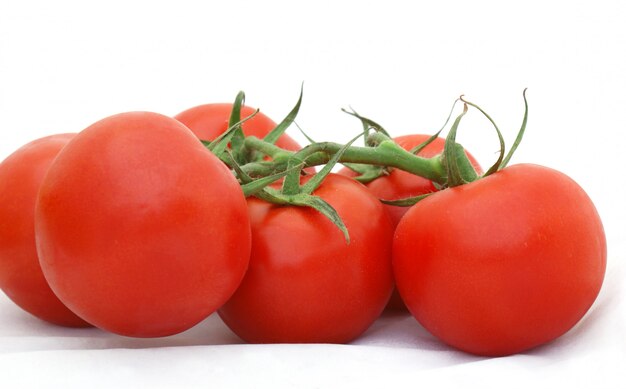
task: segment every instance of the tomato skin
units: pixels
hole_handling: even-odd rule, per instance
[[[442,191],[418,203],[408,211],[396,229],[393,251],[393,263],[397,286],[409,310],[424,327],[441,340],[457,348],[473,354],[496,356],[518,353],[550,341],[565,333],[583,317],[599,293],[606,269],[606,239],[599,215],[586,193],[571,179],[558,171],[536,165],[522,164],[509,167],[492,175],[469,184]]]
[[[351,241],[348,245],[339,229],[314,209],[291,206],[276,206],[255,198],[248,199],[252,231],[252,252],[248,271],[236,293],[218,312],[225,323],[239,336],[248,342],[259,343],[346,343],[363,333],[381,313],[390,295],[393,285],[390,257],[392,231],[389,219],[379,202],[362,185],[351,179],[331,173],[314,193],[329,202],[337,211],[349,230]]]
[[[174,118],[184,124],[201,139],[206,140],[213,140],[223,133],[228,129],[228,123],[233,106],[231,103],[215,103],[196,106],[177,114]],[[258,112],[255,116],[251,118],[242,124],[244,135],[249,136],[254,136],[261,139],[276,127],[276,123],[262,112]],[[301,149],[299,144],[286,134],[284,134],[277,140],[276,145],[284,149],[292,151],[296,151]],[[254,113],[255,109],[248,106],[242,106],[241,111],[241,117],[242,119]]]
[[[34,227],[34,213],[37,194],[45,173],[59,152],[75,134],[67,133],[53,135],[35,140],[21,147],[4,160],[0,165],[0,287],[10,299],[23,309],[38,318],[58,325],[70,327],[84,327],[89,325],[66,307],[52,291],[42,272],[36,250]]]
[[[90,323],[105,330],[126,336],[147,337],[167,336],[186,330],[207,317],[228,299],[242,279],[249,259],[250,233],[246,202],[240,187],[226,166],[207,150],[185,126],[170,117],[148,112],[130,112],[105,118],[79,133],[63,150],[50,168],[41,186],[35,212],[35,224],[39,257],[44,273],[52,288],[66,305]]]
[[[368,188],[377,198],[387,200],[397,200],[416,196],[437,191],[436,187],[430,180],[399,169],[391,169],[388,175],[384,175],[366,184]],[[395,137],[394,141],[405,150],[410,150],[418,146],[428,140],[432,135],[418,134]],[[420,151],[417,155],[426,158],[430,158],[442,153],[445,145],[445,139],[441,138],[436,138],[430,144]],[[410,208],[385,204],[384,206],[391,218],[394,228],[397,226],[403,216]],[[406,308],[397,290],[394,290],[387,307],[388,309],[398,311],[405,311]],[[482,170],[479,164],[471,154],[467,151],[467,156],[479,174],[482,174]],[[355,177],[357,174],[352,170],[348,168],[344,168],[339,171],[339,174]]]

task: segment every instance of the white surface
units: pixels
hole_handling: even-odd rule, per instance
[[[461,1],[417,2],[383,1],[338,1],[294,2],[264,1],[195,2],[123,1],[91,2],[0,1],[0,160],[33,138],[59,132],[75,132],[108,115],[129,110],[148,110],[173,115],[196,104],[232,100],[239,89],[247,92],[248,102],[279,121],[295,102],[301,81],[305,82],[304,102],[298,123],[317,139],[345,141],[359,131],[359,124],[338,109],[349,106],[378,121],[395,135],[439,129],[453,100],[461,93],[487,110],[511,140],[522,116],[521,89],[529,87],[530,116],[526,138],[513,162],[535,162],[562,170],[580,183],[594,200],[605,223],[609,250],[607,277],[599,299],[581,323],[559,340],[522,355],[493,359],[477,358],[443,347],[407,316],[384,316],[353,345],[244,345],[214,316],[186,333],[166,339],[141,340],[118,337],[95,330],[68,330],[46,325],[20,311],[3,296],[0,300],[0,386],[5,387],[33,386],[160,387],[186,386],[221,387],[380,387],[389,382],[403,386],[555,387],[564,383],[569,387],[626,387],[626,308],[624,300],[626,221],[623,150],[626,98],[626,3],[619,1],[541,1],[535,2]],[[498,145],[487,122],[475,112],[465,118],[458,137],[487,166]],[[303,143],[300,133],[289,131]]]

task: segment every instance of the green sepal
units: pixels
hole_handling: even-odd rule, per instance
[[[346,243],[350,244],[350,238],[348,230],[343,221],[335,209],[327,202],[320,197],[304,193],[302,193],[293,197],[290,203],[299,206],[304,206],[312,208],[319,212],[327,218],[343,233]]]
[[[493,119],[481,108],[475,104],[464,100],[462,95],[461,100],[467,105],[469,105],[477,109],[491,122],[493,126],[496,131],[499,141],[500,145],[499,155],[496,161],[483,175],[483,177],[489,176],[499,170],[503,161],[504,157],[505,149],[505,145],[503,137],[501,132]]]
[[[241,164],[245,163],[245,151],[244,146],[245,136],[241,124],[241,109],[245,102],[245,93],[242,91],[237,94],[231,113],[228,124],[230,128],[234,128],[234,129],[230,138],[230,147],[232,151],[234,159]]]
[[[201,140],[202,144],[210,151],[221,159],[223,160],[222,155],[229,150],[230,139],[236,130],[236,126],[240,125],[254,116],[258,111],[257,109],[254,113],[235,124],[235,126],[229,128],[222,134],[212,141]]]
[[[499,170],[505,168],[516,150],[521,142],[524,134],[527,123],[528,115],[528,104],[526,96],[526,89],[524,89],[523,94],[524,103],[525,107],[525,111],[523,119],[522,124],[519,130],[513,145],[500,165]]]
[[[342,233],[347,244],[350,244],[350,237],[347,228],[337,212],[331,205],[320,197],[304,193],[300,193],[295,195],[285,195],[273,188],[269,187],[266,187],[253,195],[263,200],[274,204],[307,207],[312,208],[320,213],[330,220]]]
[[[460,144],[456,143],[456,133],[461,120],[468,110],[468,105],[464,104],[463,111],[455,120],[446,139],[442,156],[443,157],[447,175],[447,187],[452,187],[461,185],[476,180],[478,176],[467,156],[464,149]]]
[[[445,121],[442,127],[434,134],[428,139],[410,150],[411,153],[416,155],[436,139],[445,128],[451,118],[457,103],[461,100],[457,98],[454,102],[448,116]]]
[[[302,83],[300,94],[297,103],[286,117],[271,131],[263,138],[264,141],[273,144],[275,144],[280,137],[294,121],[299,111],[301,105],[303,94],[303,85]]]
[[[251,183],[253,180],[241,167],[235,160],[232,154],[228,149],[221,154],[221,160],[230,167],[235,174],[236,178],[243,184]]]
[[[305,132],[298,124],[299,123],[294,122],[297,128],[300,132],[307,140],[310,144],[315,143],[317,142]]]
[[[407,198],[395,200],[390,200],[380,199],[381,202],[385,204],[395,206],[406,207],[411,206],[437,192],[432,192],[434,193],[429,193]]]
[[[232,146],[233,138],[237,133],[240,133],[242,141],[246,138],[243,137],[243,131],[241,127],[242,124],[256,115],[259,111],[257,110],[248,116],[231,124],[229,123],[229,128],[212,141],[201,140],[203,144],[210,151],[219,156],[221,154],[228,149],[230,144],[232,149],[234,150]],[[242,101],[238,103],[236,99],[233,110],[234,111],[237,104],[239,105],[238,111],[240,111]],[[239,163],[243,163],[246,161],[239,161]],[[232,112],[231,114],[231,120],[232,118]],[[243,147],[242,143],[241,147]]]
[[[357,113],[354,109],[350,108],[351,111],[344,109],[341,110],[346,113],[359,119],[362,123],[365,140],[367,146],[373,146],[368,143],[370,139],[370,130],[372,129],[376,131],[377,133],[381,133],[388,137],[390,137],[389,133],[378,123],[368,118],[362,116]]]
[[[408,151],[411,153],[417,155],[426,147],[430,144],[435,140],[436,140],[442,131],[441,128],[440,130],[431,136],[425,141],[421,143]]]

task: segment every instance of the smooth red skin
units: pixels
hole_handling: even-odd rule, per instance
[[[324,216],[310,208],[272,205],[256,198],[249,198],[248,203],[252,229],[252,251],[249,268],[242,283],[234,295],[218,312],[230,329],[247,342],[256,343],[347,343],[362,334],[380,315],[391,293],[393,284],[390,256],[392,229],[389,219],[378,200],[358,182],[332,173],[315,193],[331,204],[337,211],[349,230],[351,241],[348,245],[339,229]]]
[[[213,140],[223,133],[228,129],[228,123],[233,105],[229,103],[215,103],[200,105],[186,110],[176,115],[175,118],[192,130],[197,137],[204,140]],[[259,112],[241,125],[245,136],[254,136],[261,139],[277,126],[275,122],[261,112]],[[277,140],[276,145],[284,149],[292,151],[296,151],[301,149],[300,145],[287,135],[285,133]],[[241,109],[241,117],[244,118],[254,113],[255,109],[244,105]]]
[[[553,340],[566,332],[583,317],[599,293],[606,267],[606,239],[599,215],[586,193],[571,179],[558,171],[535,165],[524,164],[509,167],[492,175],[469,184],[442,191],[418,203],[409,210],[396,229],[393,250],[393,261],[396,284],[409,310],[424,327],[444,342],[469,353],[490,356],[499,356],[518,353]]]
[[[391,169],[388,175],[382,176],[366,184],[370,191],[379,199],[392,200],[403,199],[437,191],[431,180],[397,169]],[[419,134],[413,134],[394,138],[395,142],[406,150],[410,150],[429,139],[431,135]],[[442,153],[444,149],[445,139],[441,138],[437,138],[417,154],[421,157],[430,158]],[[394,206],[385,204],[384,206],[391,218],[393,226],[397,226],[403,216],[409,209],[409,207]],[[391,310],[400,311],[407,310],[397,290],[394,291],[386,308]],[[473,156],[468,152],[466,152],[468,158],[479,174],[482,174],[482,169]],[[354,177],[358,174],[348,168],[343,168],[338,173],[347,176]]]
[[[211,314],[230,297],[243,277],[248,263],[250,248],[250,232],[246,201],[239,185],[226,166],[207,150],[187,128],[174,119],[153,113],[131,112],[108,117],[83,130],[63,150],[50,168],[42,184],[35,212],[35,223],[39,256],[43,271],[52,288],[62,301],[85,320],[102,329],[126,336],[153,337],[172,335],[190,328]]]
[[[42,272],[36,250],[34,224],[34,214],[36,198],[42,180],[50,165],[59,152],[75,134],[66,133],[49,136],[32,141],[15,151],[0,164],[0,287],[13,302],[26,311],[42,320],[58,325],[70,327],[85,327],[90,325],[68,309],[52,291]]]

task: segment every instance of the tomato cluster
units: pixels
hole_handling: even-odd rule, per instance
[[[59,325],[77,327],[91,325],[121,335],[139,337],[169,336],[190,328],[215,312],[243,340],[256,343],[348,343],[364,332],[386,309],[405,308],[431,333],[445,343],[470,353],[495,356],[520,352],[555,339],[576,324],[592,305],[602,285],[606,263],[606,242],[601,220],[590,198],[572,179],[557,171],[529,163],[491,169],[485,174],[472,156],[449,139],[418,134],[390,139],[382,135],[380,145],[360,148],[346,145],[329,155],[332,145],[310,145],[303,149],[266,115],[238,103],[232,104],[205,104],[171,117],[149,112],[124,112],[101,120],[76,134],[61,134],[38,139],[17,150],[0,164],[0,287],[17,305],[38,318]],[[349,165],[353,161],[373,165],[378,173],[361,184],[358,170]],[[466,174],[452,182],[456,160],[466,161]],[[415,196],[426,197],[408,208],[392,202]],[[244,143],[259,144],[261,139],[270,140],[259,150],[245,149]],[[345,162],[349,167],[330,174],[335,162]],[[311,166],[330,163],[317,174]]]

